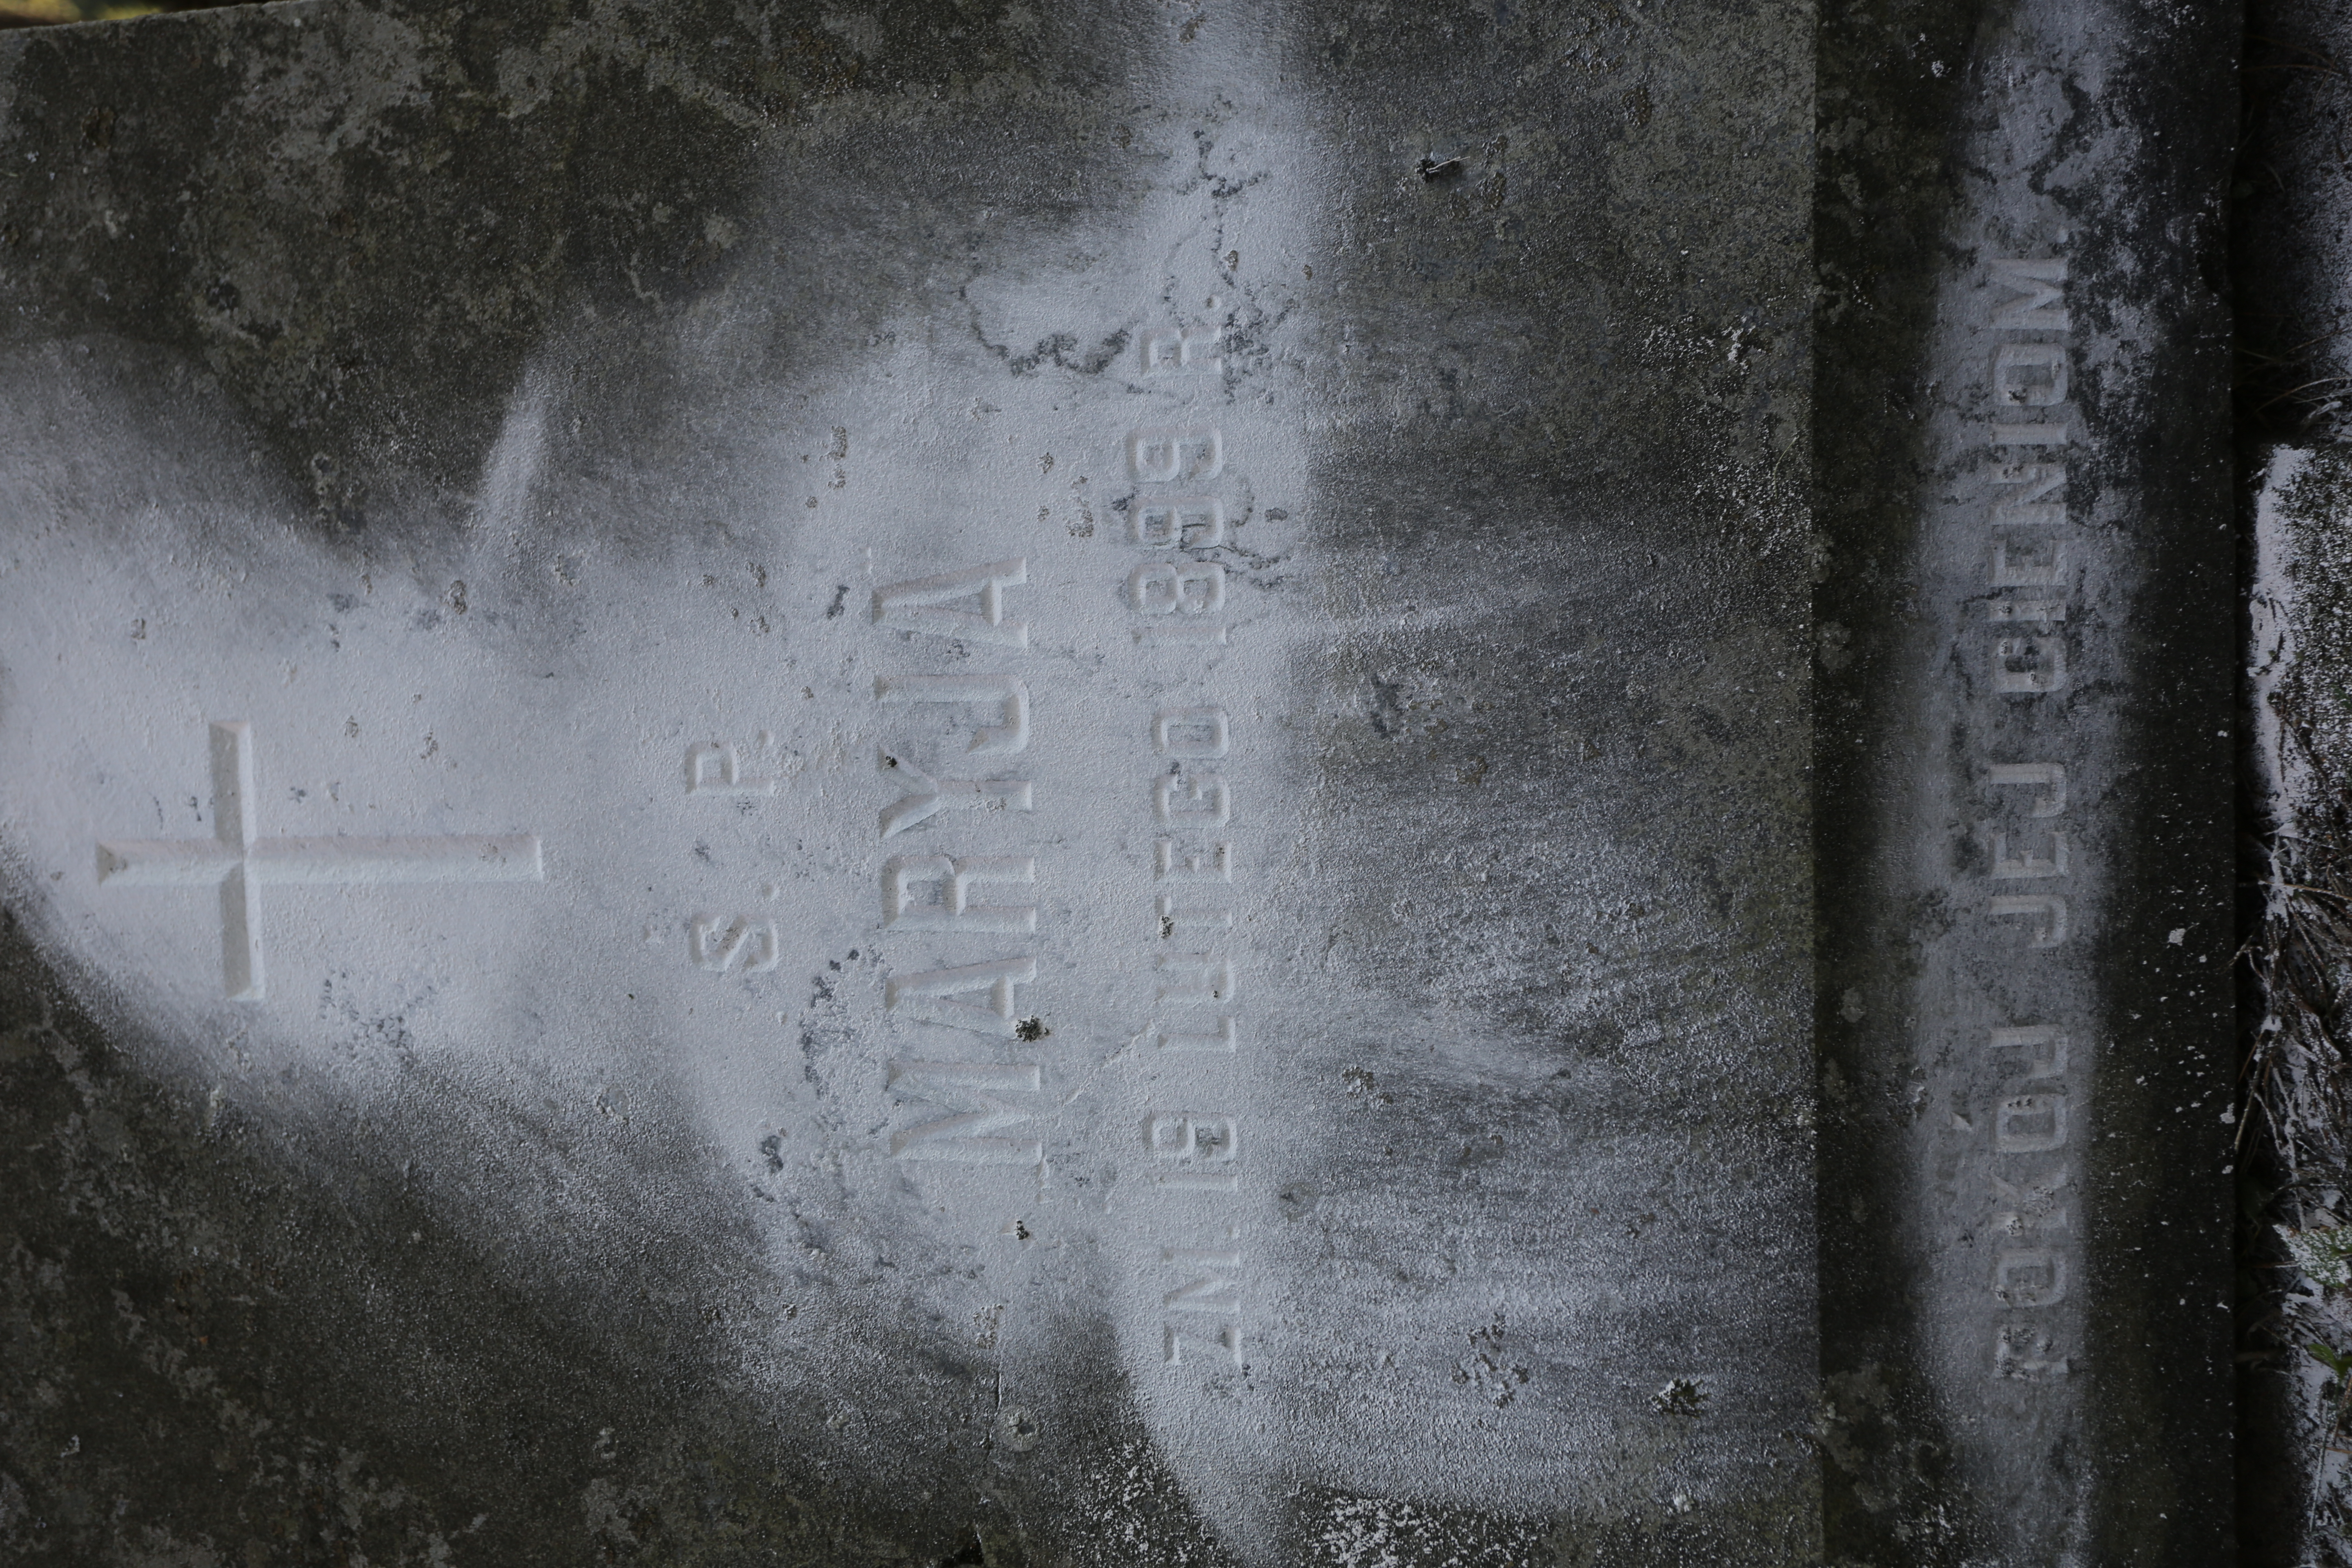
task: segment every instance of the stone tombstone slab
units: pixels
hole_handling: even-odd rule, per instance
[[[2126,1137],[2067,1177],[2109,1216],[2155,1110],[2116,1084],[2137,970],[2116,835],[2158,808],[2120,783],[2155,742],[2112,724],[2139,679],[2082,637],[2153,568],[2099,542],[2096,611],[2011,603],[2000,668],[2095,670],[2064,757],[1975,742],[2021,800],[2110,804],[2112,828],[2021,818],[1983,868],[1939,839],[1960,773],[1895,790],[1852,773],[1843,714],[1892,701],[1935,735],[1978,721],[1922,673],[1981,640],[1963,502],[1872,475],[1912,531],[1911,599],[1846,610],[1844,512],[1813,529],[1815,16],[1803,5],[1351,8],[1337,5],[451,9],[303,1],[0,43],[8,325],[0,335],[0,874],[6,881],[10,1367],[0,1539],[62,1560],[1090,1563],[1750,1563],[2109,1561],[2101,1399],[2155,1363],[2105,1327],[2159,1292],[2087,1240],[1989,1242],[1998,1182],[2051,1229],[2056,1167],[1992,1163],[2015,1139]],[[1988,337],[1970,303],[2082,313],[2084,268],[2042,214],[1944,195],[1933,222],[2008,224],[1905,346],[2042,396],[2126,351],[2036,317]],[[1846,103],[1918,136],[1978,111],[1857,76]],[[2202,588],[2179,603],[2187,713],[2229,605]],[[1930,415],[1941,485],[1973,486],[1970,403]],[[2152,1471],[2192,1499],[2221,1431],[2205,1412]],[[2183,828],[2180,899],[2226,897],[2227,857]],[[2181,415],[2120,400],[2100,415],[2118,454]],[[2215,1562],[2194,1530],[2149,1521],[2140,1562]],[[2227,1233],[2194,1206],[2144,1209],[2204,1260]],[[1825,367],[1819,384],[1866,446],[1885,410]],[[1939,1462],[1965,1482],[1958,1538],[1925,1530]],[[2042,49],[2056,102],[2092,47],[2062,26]],[[1906,1476],[1861,1475],[1877,1400]],[[2019,931],[2060,956],[1998,995]],[[1864,1108],[1932,1070],[1927,1120]],[[2226,1052],[2226,1024],[2174,1009],[2177,1040]],[[1957,911],[1941,948],[1902,924],[1925,900]],[[1877,755],[1943,753],[1887,724]],[[1940,258],[1882,262],[1932,292]]]
[[[1931,33],[1871,6],[1823,23],[1824,186],[1861,195],[1853,209],[1823,212],[1820,405],[1822,542],[1818,723],[1824,1443],[1831,1552],[1862,1562],[2222,1563],[2232,1560],[2231,1179],[2236,1150],[2232,888],[2234,573],[2222,189],[2230,169],[2238,16],[2228,6],[2171,15],[2080,0],[1947,8]]]

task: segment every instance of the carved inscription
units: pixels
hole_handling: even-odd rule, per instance
[[[1142,370],[1147,376],[1174,373],[1222,374],[1223,362],[1216,351],[1221,345],[1221,335],[1213,331],[1194,331],[1173,329],[1160,329],[1145,333],[1142,342]]]
[[[989,903],[973,898],[974,888],[992,882],[1033,883],[1035,861],[1029,858],[995,857],[900,856],[884,861],[883,926],[916,930],[1033,933],[1036,921],[1035,905]]]
[[[873,595],[872,618],[877,624],[972,642],[1026,648],[1027,625],[1003,618],[1003,590],[1027,583],[1026,559],[1017,559],[901,583],[877,589]]]
[[[689,956],[698,967],[722,973],[739,967],[748,973],[763,973],[777,968],[781,956],[778,931],[773,922],[736,916],[730,922],[713,916],[694,916],[689,922]]]
[[[1042,1144],[1034,1138],[1003,1137],[997,1134],[1033,1119],[1041,1085],[1040,1068],[1034,1063],[924,1062],[891,1063],[888,1071],[888,1088],[903,1100],[928,1101],[958,1113],[894,1132],[890,1148],[895,1158],[912,1161],[940,1161],[971,1164],[1009,1164],[1033,1167],[1043,1162]],[[1027,1104],[1009,1104],[1007,1096],[1031,1097]]]
[[[689,746],[687,757],[687,791],[688,795],[767,795],[776,793],[779,779],[772,773],[746,768],[741,748],[730,742],[712,742]],[[758,750],[762,753],[772,749],[773,737],[763,731],[758,739]]]
[[[952,843],[918,849],[927,837],[966,829],[975,811],[1032,812],[1032,782],[1003,774],[952,776],[944,770],[970,759],[994,762],[1024,753],[1031,742],[1029,687],[1019,670],[939,673],[916,669],[877,676],[873,693],[880,705],[947,704],[972,709],[975,718],[961,758],[917,761],[913,747],[885,744],[879,770],[898,791],[877,813],[877,839],[895,843],[878,858],[879,923],[886,944],[885,1009],[939,1036],[922,1046],[930,1059],[891,1063],[886,1088],[908,1116],[931,1118],[900,1124],[888,1146],[894,1160],[1035,1168],[1045,1158],[1032,1122],[1041,1112],[1042,1065],[1025,1047],[1046,1033],[1041,1020],[1022,1016],[1020,987],[1035,983],[1038,906],[1018,893],[1037,881],[1032,856],[969,853]],[[909,579],[874,591],[871,619],[884,632],[904,633],[916,658],[929,651],[958,657],[968,645],[1017,658],[1029,648],[1028,624],[1007,616],[1007,592],[1028,583],[1028,561],[1016,558]],[[908,967],[896,940],[919,934],[935,944]]]
[[[922,702],[973,704],[992,711],[994,721],[980,723],[973,729],[968,749],[972,754],[1012,755],[1025,750],[1029,742],[1029,692],[1024,681],[1007,676],[978,675],[918,675],[877,678],[875,689],[877,700],[885,704]]]
[[[686,794],[702,800],[733,799],[744,811],[753,809],[756,801],[776,795],[782,781],[775,761],[776,739],[772,732],[761,729],[748,747],[721,738],[688,745],[685,760]],[[769,974],[779,967],[782,957],[780,930],[774,921],[759,915],[697,913],[687,920],[687,959],[693,967],[713,974],[748,976]],[[761,889],[763,899],[779,897],[779,889],[772,884]]]
[[[1221,501],[1213,497],[1189,497],[1138,501],[1133,510],[1133,542],[1146,550],[1187,549],[1202,550],[1218,548],[1226,542],[1226,526]]]
[[[2000,338],[1986,366],[1995,410],[1990,433],[1985,669],[1995,701],[2042,704],[2070,689],[2069,595],[2075,591],[2068,549],[2067,460],[2075,424],[2066,404],[2071,384],[2065,259],[2047,258],[1992,260],[1990,328]],[[2051,1317],[2079,1273],[2068,1194],[2070,1142],[2078,1135],[2072,1079],[2082,1065],[2063,1024],[2039,1021],[1993,1028],[1981,1044],[1999,1086],[1992,1101],[1958,1119],[1988,1157],[1994,1207],[1980,1222],[1990,1241],[1985,1286],[1998,1311],[1990,1370],[1996,1378],[2042,1380],[2070,1373],[2064,1325]],[[2070,830],[2070,777],[2062,763],[2011,757],[1984,759],[1979,774],[1988,817],[1983,826],[1986,872],[1982,908],[2030,963],[2083,941],[2069,904],[2069,883],[2082,869]]]
[[[897,779],[903,795],[880,809],[878,824],[882,837],[887,838],[929,820],[936,812],[950,808],[997,808],[1027,812],[1033,809],[1032,786],[1028,781],[1016,779],[935,779],[908,761],[885,752],[880,755],[880,770]]]
[[[1181,481],[1201,481],[1216,478],[1222,471],[1224,458],[1221,432],[1213,427],[1146,427],[1130,432],[1126,445],[1129,478],[1140,483],[1162,484]]]
[[[1193,1064],[1187,1081],[1210,1092],[1238,1067],[1244,1046],[1232,887],[1242,863],[1229,832],[1238,808],[1223,766],[1245,741],[1215,683],[1213,668],[1183,652],[1227,644],[1232,587],[1224,563],[1211,554],[1228,543],[1230,524],[1223,498],[1205,486],[1223,473],[1227,456],[1223,431],[1206,424],[1135,428],[1124,439],[1128,473],[1136,485],[1128,542],[1145,556],[1124,569],[1121,588],[1139,656],[1158,667],[1160,697],[1137,715],[1137,748],[1151,781],[1138,807],[1153,831],[1150,863],[1139,868],[1138,924],[1149,947],[1148,989],[1135,999],[1147,1022],[1142,1034],[1172,1065]],[[1168,1365],[1183,1366],[1190,1348],[1219,1366],[1243,1366],[1248,1261],[1233,1210],[1247,1173],[1247,1137],[1238,1116],[1219,1110],[1154,1109],[1139,1128],[1142,1164],[1160,1202],[1149,1215],[1160,1275],[1162,1354]],[[1222,370],[1216,334],[1167,330],[1144,333],[1141,369],[1146,376]]]
[[[231,1000],[261,1001],[266,995],[260,889],[267,883],[328,884],[541,880],[542,872],[540,839],[534,835],[268,838],[260,837],[251,725],[244,721],[215,721],[210,727],[215,837],[210,840],[116,840],[98,845],[98,880],[105,886],[215,887],[222,929],[224,985]]]

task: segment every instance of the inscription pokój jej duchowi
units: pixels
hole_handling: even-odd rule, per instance
[[[1996,340],[1989,370],[1996,411],[1989,437],[1993,462],[1989,526],[1990,691],[1999,704],[2039,705],[2061,699],[2068,688],[2066,457],[2074,434],[2067,410],[2069,374],[2064,259],[1993,259],[1989,273],[1997,293],[1990,324]],[[2076,1243],[2067,1206],[2071,1078],[2084,1064],[2070,1058],[2070,1030],[2064,1021],[2032,1020],[1992,1028],[1985,1043],[2002,1087],[1990,1110],[1990,1290],[1999,1312],[1990,1369],[1997,1378],[2061,1377],[2070,1371],[2067,1337],[2050,1311],[2066,1300]],[[2084,937],[2070,902],[2069,773],[2060,762],[1988,758],[1983,779],[1998,815],[1985,826],[1991,889],[1985,907],[1991,919],[2019,927],[2028,963],[2051,958]]]

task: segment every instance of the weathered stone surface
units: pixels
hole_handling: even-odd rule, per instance
[[[2166,227],[2210,185],[2203,154],[2126,147],[2159,81],[2200,81],[2205,35],[2024,8],[1916,84],[1870,61],[1917,17],[1858,13],[1822,33],[1824,179],[1814,184],[1814,16],[1803,5],[1479,6],[376,7],[298,3],[0,41],[6,469],[0,496],[0,874],[6,887],[7,1320],[0,1541],[34,1562],[1737,1563],[2212,1561],[2221,1164],[2216,1106],[2132,1077],[2225,1070],[2226,840],[2200,758],[2228,755],[2227,499],[2193,428],[2219,379],[2207,303],[2103,268],[2079,230],[2187,266]],[[2095,475],[2066,495],[2085,569],[2062,634],[2083,687],[1983,713],[1941,671],[1982,654],[1981,526],[1950,512],[1977,473],[1988,257],[2063,255]],[[2074,1000],[2071,1289],[1993,1253],[1992,1184],[1999,1099],[2047,1095],[1968,1039],[2045,1020],[1964,992],[2016,949],[1961,795],[1974,734],[2035,741],[2073,736],[2074,937],[2001,1005]],[[2059,194],[2011,198],[2016,182],[2078,130],[2090,151]],[[1982,107],[2022,50],[2031,134]],[[1812,234],[1832,278],[1817,426]],[[2114,107],[2053,132],[2087,82]]]
[[[2231,625],[2232,566],[2221,194],[2232,128],[2230,12],[2027,2],[2014,5],[1847,7],[1823,23],[1821,379],[1822,529],[1820,769],[1822,1333],[1831,1555],[1853,1562],[2210,1563],[2231,1554],[2229,1171],[2232,1157]]]

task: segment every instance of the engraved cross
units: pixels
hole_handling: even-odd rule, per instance
[[[260,838],[258,834],[250,723],[215,721],[210,727],[215,835],[213,840],[115,841],[98,846],[100,882],[145,886],[218,886],[221,905],[224,984],[232,1000],[259,1000],[265,995],[258,891],[263,883],[323,884],[541,880],[541,844],[536,835]]]

